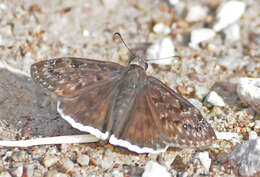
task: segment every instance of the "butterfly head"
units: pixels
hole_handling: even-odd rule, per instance
[[[141,67],[145,70],[147,70],[148,66],[148,65],[144,58],[143,58],[139,56],[132,56],[134,57],[130,57],[128,64],[129,65],[137,65]]]

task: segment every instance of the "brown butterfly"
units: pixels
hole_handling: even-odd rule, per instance
[[[31,75],[34,81],[41,86],[58,95],[59,99],[57,106],[58,113],[75,128],[94,135],[103,140],[109,139],[110,144],[121,146],[138,153],[153,153],[164,152],[169,146],[178,147],[205,147],[211,144],[216,137],[213,129],[202,116],[199,110],[183,97],[154,77],[146,75],[147,64],[143,58],[139,57],[134,57],[130,59],[128,66],[125,67],[119,64],[111,62],[80,58],[66,57],[41,61],[31,66]]]

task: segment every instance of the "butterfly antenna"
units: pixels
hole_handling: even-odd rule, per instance
[[[126,48],[127,48],[131,55],[135,56],[135,55],[127,45],[123,39],[120,33],[117,32],[113,34],[113,39],[115,39],[117,37],[121,40]]]
[[[170,59],[173,58],[177,58],[181,59],[181,57],[179,56],[174,56],[176,55],[168,57],[156,59],[147,59],[145,60],[149,63],[151,61],[164,60]]]

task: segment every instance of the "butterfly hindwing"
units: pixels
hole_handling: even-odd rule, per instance
[[[113,96],[114,90],[119,78],[118,78],[106,84],[101,85],[81,94],[77,97],[70,99],[63,99],[58,102],[58,111],[62,117],[70,123],[73,127],[78,129],[82,131],[90,133],[102,139],[106,139],[110,133],[107,129],[107,121],[108,123],[110,105],[109,103]]]

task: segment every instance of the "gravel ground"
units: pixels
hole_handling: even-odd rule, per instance
[[[179,176],[235,176],[248,174],[256,176],[260,173],[246,173],[241,169],[246,160],[242,162],[238,160],[240,156],[231,156],[244,147],[238,145],[246,142],[259,158],[259,146],[252,141],[259,142],[260,124],[258,111],[240,100],[236,90],[236,85],[241,77],[259,78],[260,74],[260,17],[260,2],[252,0],[242,1],[245,6],[244,12],[242,6],[231,8],[229,14],[242,14],[236,20],[234,15],[232,23],[221,30],[214,26],[217,22],[218,7],[226,1],[204,0],[186,1],[170,0],[139,0],[122,1],[116,0],[77,0],[57,1],[40,0],[0,0],[0,72],[0,139],[16,140],[63,135],[83,134],[64,122],[52,107],[52,98],[39,90],[30,79],[29,70],[31,64],[40,60],[67,56],[80,57],[117,62],[123,65],[127,65],[128,59],[128,51],[121,43],[112,40],[113,32],[120,32],[129,47],[140,53],[144,53],[145,49],[153,47],[146,55],[165,57],[175,54],[181,58],[174,58],[166,65],[159,63],[149,65],[147,73],[156,77],[177,91],[199,107],[203,115],[212,126],[216,132],[229,132],[234,134],[224,134],[236,137],[229,140],[217,140],[215,144],[205,150],[169,148],[167,152],[158,155],[148,154],[137,154],[101,141],[96,143],[80,144],[44,145],[25,148],[11,147],[0,147],[0,176],[117,176],[149,176],[149,167],[159,171],[161,166],[165,171],[165,175]],[[234,149],[230,156],[225,155]],[[157,162],[154,166],[150,161]],[[224,13],[224,19],[229,19]]]

